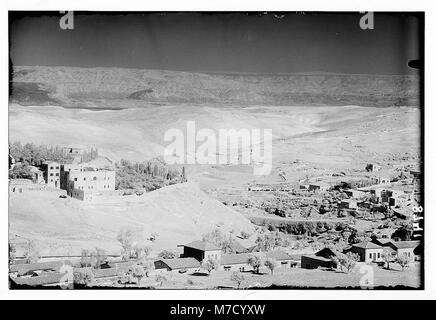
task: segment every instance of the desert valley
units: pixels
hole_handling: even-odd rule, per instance
[[[140,256],[122,258],[125,242],[119,235],[128,230],[130,244],[146,247],[145,261],[154,263],[151,272],[130,286],[169,288],[215,288],[222,286],[268,287],[272,285],[298,287],[362,287],[357,265],[374,265],[376,278],[372,286],[401,286],[419,288],[421,272],[422,198],[420,187],[421,149],[421,111],[419,105],[419,82],[416,76],[390,76],[327,74],[281,74],[277,75],[192,73],[171,71],[103,68],[37,67],[16,66],[13,73],[9,109],[9,141],[20,153],[29,144],[51,148],[98,148],[98,157],[82,162],[82,166],[97,166],[99,161],[115,173],[114,190],[95,193],[91,201],[79,200],[61,188],[10,179],[9,211],[9,234],[16,258],[29,259],[31,246],[37,248],[38,263],[67,261],[79,269],[89,268],[93,263],[82,263],[89,253],[99,248],[98,261],[104,264],[128,264],[126,273],[134,273],[129,268]],[[141,163],[161,159],[167,143],[163,138],[168,129],[186,130],[186,121],[195,121],[197,128],[220,129],[273,129],[272,170],[269,175],[255,176],[251,165],[211,165],[187,164],[167,165],[159,160],[165,174],[161,185],[151,188],[136,181],[131,185],[125,176],[147,172],[138,168]],[[219,250],[221,266],[208,266],[183,259],[192,259],[187,248],[195,241],[203,243],[191,247],[204,252]],[[93,265],[92,285],[119,285],[120,272],[99,277],[100,265]],[[250,256],[263,255],[259,259],[291,267],[273,273],[274,267],[261,263],[272,272],[263,279],[256,276],[260,271]],[[242,275],[227,276],[227,270],[234,270],[231,255],[238,256],[237,269]],[[207,269],[211,277],[188,277]],[[405,263],[401,259],[402,249],[412,254]],[[15,168],[26,162],[13,154]],[[181,260],[182,267],[172,267],[170,259]],[[174,169],[177,177],[167,178]],[[169,275],[162,275],[161,269],[167,270]]]

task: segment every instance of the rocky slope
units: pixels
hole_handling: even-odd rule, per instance
[[[333,105],[337,106],[351,105],[385,107],[390,106],[419,106],[419,79],[415,76],[353,75],[347,74],[252,74],[194,73],[175,71],[106,68],[40,67],[15,66],[13,70],[11,89],[11,101],[26,105],[59,105],[67,107],[73,107],[114,109],[145,106],[149,104],[181,104],[260,105],[313,105]]]

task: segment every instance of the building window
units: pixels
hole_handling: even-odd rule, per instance
[[[56,169],[59,169],[59,166],[56,166]]]
[[[55,168],[53,167],[52,165],[50,168],[51,170]]]
[[[59,173],[54,174],[57,176],[59,176]]]
[[[380,253],[377,253],[377,258],[380,258]]]
[[[97,179],[96,175],[94,178],[93,176],[93,180],[97,180]]]
[[[86,181],[86,177],[84,177],[83,180]]]
[[[372,253],[369,253],[369,259],[372,259]]]
[[[53,176],[53,173],[50,173],[50,176]]]
[[[74,181],[77,181],[77,178],[74,178]]]

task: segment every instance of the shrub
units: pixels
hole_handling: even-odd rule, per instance
[[[14,167],[13,169],[9,171],[9,178],[12,179],[27,179],[31,180],[33,177],[33,175],[30,169],[30,167],[24,164],[15,166]]]
[[[94,275],[90,269],[76,269],[73,274],[73,283],[75,284],[89,286],[89,285],[94,278]]]
[[[159,283],[160,286],[162,286],[165,281],[166,283],[167,279],[164,275],[158,274],[157,276],[156,274],[155,281]]]
[[[246,239],[250,238],[251,234],[250,233],[245,231],[241,231],[241,237],[245,239]]]
[[[168,250],[165,250],[161,251],[158,255],[159,258],[166,259],[173,259],[177,257],[177,254],[173,251]]]
[[[132,283],[134,279],[139,286],[141,280],[146,274],[145,270],[144,269],[141,265],[137,264],[135,264],[130,267],[127,272],[127,276],[129,277],[129,282]]]

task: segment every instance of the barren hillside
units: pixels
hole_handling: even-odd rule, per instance
[[[65,199],[59,198],[56,192],[51,193],[34,191],[23,194],[11,193],[10,198],[10,208],[9,212],[10,234],[16,234],[23,237],[33,239],[44,248],[44,254],[66,253],[79,254],[82,248],[92,249],[97,246],[117,254],[120,249],[116,237],[121,227],[130,227],[136,231],[138,241],[146,241],[153,233],[157,234],[156,241],[151,244],[152,249],[159,250],[163,248],[174,249],[176,245],[186,243],[200,238],[204,234],[217,227],[226,232],[233,231],[235,235],[239,235],[241,231],[252,231],[252,226],[248,219],[208,196],[191,183],[166,187],[140,196],[116,196],[89,203],[70,198]]]
[[[245,105],[284,105],[288,106],[299,105],[332,105],[336,106],[351,105],[383,107],[394,106],[419,106],[418,93],[418,78],[413,76],[354,75],[340,74],[281,74],[277,75],[255,74],[195,73],[174,71],[104,68],[40,67],[15,66],[11,88],[11,101],[26,105],[60,105],[66,107],[73,107],[113,109],[135,107],[143,107],[149,104],[211,104],[230,105],[234,104]]]

